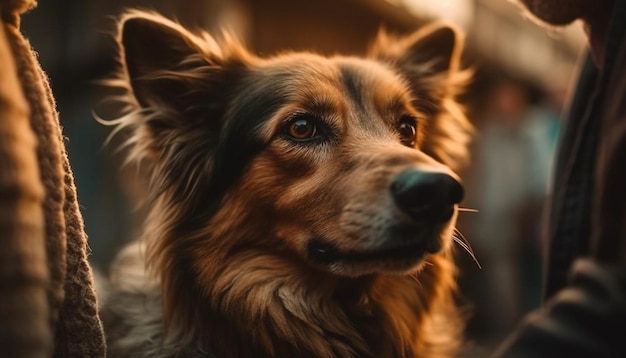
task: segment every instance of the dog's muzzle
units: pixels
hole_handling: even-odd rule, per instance
[[[464,191],[460,182],[448,174],[436,172],[430,172],[418,170],[409,170],[398,175],[393,181],[390,186],[390,190],[393,198],[398,208],[416,223],[443,223],[449,220],[454,213],[454,206],[462,200],[464,195]]]
[[[442,249],[442,241],[439,231],[454,215],[456,205],[463,199],[464,191],[460,182],[449,174],[413,169],[401,173],[394,178],[389,187],[390,193],[401,216],[387,223],[382,230],[369,232],[364,230],[362,247],[342,249],[330,238],[320,235],[309,240],[307,244],[307,255],[314,262],[325,264],[340,262],[357,265],[362,264],[371,269],[372,262],[384,262],[386,270],[395,267],[399,270],[404,270],[412,266],[427,254],[434,254]],[[366,228],[377,228],[376,224],[362,226]],[[354,221],[348,221],[350,229],[354,227]]]

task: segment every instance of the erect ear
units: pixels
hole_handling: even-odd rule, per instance
[[[181,113],[195,104],[198,96],[218,80],[220,70],[224,64],[223,55],[216,43],[209,38],[201,38],[191,33],[178,24],[156,14],[135,11],[125,15],[120,22],[118,41],[121,48],[122,62],[135,98],[140,106],[171,110]]]
[[[391,61],[400,66],[419,66],[432,74],[458,70],[460,55],[462,48],[462,38],[460,30],[454,25],[443,23],[433,23],[418,30],[412,34],[403,38],[392,38],[383,31],[379,32],[378,37],[370,51],[370,55],[380,60]]]
[[[444,23],[433,23],[418,30],[412,34],[403,38],[393,38],[381,31],[370,51],[370,56],[381,61],[390,63],[404,73],[413,84],[420,90],[445,90],[449,77],[459,70],[463,42],[460,30],[453,25]]]

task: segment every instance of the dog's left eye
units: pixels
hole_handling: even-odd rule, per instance
[[[309,115],[298,115],[287,123],[286,133],[290,139],[298,141],[305,141],[313,139],[318,136],[318,129],[317,120],[313,117]]]
[[[400,139],[403,144],[407,146],[414,147],[416,142],[417,130],[417,124],[415,118],[407,115],[401,118],[397,127],[398,132],[400,136]]]

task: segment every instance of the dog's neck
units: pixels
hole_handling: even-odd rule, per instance
[[[426,292],[442,297],[437,291],[442,289],[431,285],[442,281],[433,276],[439,274],[437,261],[420,273],[419,281],[411,276],[374,275],[353,279],[321,274],[311,269],[278,262],[276,257],[256,255],[229,261],[238,266],[236,270],[225,267],[208,296],[190,304],[208,308],[200,313],[207,319],[197,319],[195,340],[200,340],[204,346],[218,356],[296,357],[408,357],[425,356],[432,357],[447,356],[447,352],[438,353],[438,344],[424,338],[433,334],[441,335],[438,340],[456,332],[441,332],[433,318],[442,318],[441,308],[448,309],[447,302],[439,302],[433,307],[438,297],[426,296]],[[447,341],[442,347],[450,348]]]

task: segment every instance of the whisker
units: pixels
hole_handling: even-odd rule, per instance
[[[469,244],[467,239],[458,228],[454,227],[456,228],[453,229],[455,234],[456,234],[467,243],[468,243],[469,246]]]
[[[475,255],[470,243],[467,239],[459,230],[455,228],[454,230],[456,234],[452,236],[454,241],[466,251],[472,258],[477,265],[479,269],[483,269],[479,262],[476,256]]]
[[[413,280],[419,284],[422,289],[423,287],[423,285],[422,284],[417,277],[417,273],[411,273],[413,274],[409,274],[409,275]]]
[[[458,207],[460,208],[456,209],[460,212],[465,212],[478,213],[479,211],[479,210],[471,208]]]

